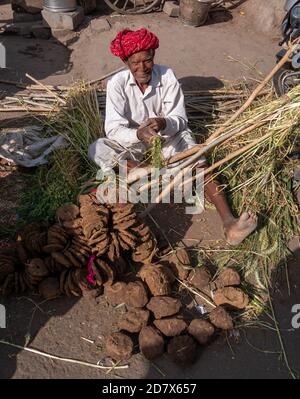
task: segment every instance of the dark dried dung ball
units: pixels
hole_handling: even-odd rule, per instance
[[[116,361],[124,361],[129,360],[132,355],[134,345],[132,339],[128,336],[122,333],[118,332],[114,333],[112,333],[106,340],[106,354]]]
[[[212,324],[216,327],[225,330],[229,330],[233,328],[233,321],[230,315],[225,309],[220,306],[219,306],[209,313],[209,318]]]
[[[220,288],[216,291],[214,293],[214,301],[217,306],[224,305],[231,308],[238,309],[243,309],[247,307],[249,303],[249,299],[248,295],[241,290],[241,289],[233,287],[223,287],[225,288]]]
[[[172,338],[168,345],[168,350],[167,348],[168,353],[173,361],[182,365],[191,364],[196,360],[196,347],[197,349],[196,343],[193,338],[187,335],[183,335],[176,337]]]
[[[197,319],[193,319],[188,328],[188,333],[194,337],[198,342],[199,344],[204,345],[206,344],[214,333],[214,328],[212,324],[205,320]]]
[[[137,333],[141,331],[141,329],[147,325],[149,319],[150,313],[149,311],[144,309],[132,308],[122,316],[121,320],[118,323],[118,325],[119,329],[127,331],[131,333]]]
[[[210,272],[204,267],[200,267],[202,268],[196,268],[192,270],[191,271],[188,277],[188,282],[196,288],[200,290],[208,286],[209,282],[210,282],[211,278]]]
[[[229,286],[233,286],[240,285],[241,281],[240,276],[237,271],[232,268],[227,268],[222,271],[214,282],[218,288]]]
[[[61,294],[59,281],[57,278],[53,277],[48,277],[39,284],[38,289],[40,294],[46,299],[53,299],[57,297]]]
[[[119,304],[126,303],[127,293],[127,284],[124,282],[117,282],[111,285],[106,285],[104,288],[104,293],[109,303],[114,306]]]
[[[32,275],[33,276],[39,277],[42,278],[48,276],[49,272],[45,263],[42,259],[38,258],[36,258],[29,260],[29,261],[26,265],[26,271]]]
[[[147,307],[150,311],[154,313],[155,318],[158,319],[165,317],[174,315],[174,314],[178,313],[182,305],[179,299],[174,298],[165,296],[155,296],[157,297],[152,297],[147,305]]]
[[[168,295],[172,292],[171,285],[173,281],[170,271],[167,267],[163,267],[162,265],[153,265],[149,264],[142,267],[140,271],[139,270],[139,275],[143,281],[147,284],[152,295],[156,296],[163,295]]]
[[[126,305],[131,307],[140,308],[144,307],[148,302],[148,297],[147,290],[143,282],[141,281],[134,281],[136,282],[132,282],[128,283],[127,287],[126,300]]]
[[[187,252],[184,248],[179,248],[173,253],[172,253],[168,259],[168,265],[171,269],[175,276],[179,278],[181,280],[185,280],[187,277],[189,273],[190,264],[190,260],[189,256]]]
[[[161,356],[164,352],[164,340],[161,334],[155,327],[151,326],[143,327],[139,335],[139,346],[142,353],[147,360],[152,360]]]
[[[154,321],[154,324],[165,336],[172,337],[179,335],[184,331],[185,331],[187,327],[187,323],[181,318],[177,317],[170,317],[168,318],[160,319]]]

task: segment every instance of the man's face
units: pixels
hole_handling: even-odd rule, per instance
[[[146,84],[150,82],[152,76],[152,72],[154,64],[154,50],[148,50],[146,51],[142,51],[132,55],[127,59],[126,63],[138,84]]]

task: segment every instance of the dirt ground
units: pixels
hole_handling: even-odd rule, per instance
[[[89,80],[97,78],[120,67],[120,61],[109,53],[108,45],[118,30],[126,27],[137,28],[143,26],[153,30],[159,37],[161,42],[156,61],[172,67],[185,89],[220,86],[223,79],[234,80],[257,77],[256,67],[264,74],[272,68],[279,38],[277,30],[268,36],[253,30],[251,22],[243,11],[243,4],[229,15],[216,14],[209,20],[207,25],[199,28],[184,26],[178,19],[172,19],[161,13],[131,17],[93,15],[89,18],[107,18],[112,29],[102,33],[91,32],[89,20],[78,32],[78,38],[67,48],[51,40],[42,40],[8,36],[3,37],[6,46],[9,70],[3,71],[1,79],[25,80],[26,72],[45,83],[54,84],[69,84],[79,79]],[[117,370],[109,373],[82,366],[52,360],[14,348],[0,345],[0,378],[85,378],[280,378],[291,377],[281,355],[277,334],[273,331],[258,329],[237,330],[232,336],[221,336],[208,347],[201,351],[197,363],[191,367],[182,369],[164,357],[153,363],[147,361],[139,354],[134,355],[127,370]],[[62,298],[43,303],[39,296],[9,298],[4,303],[7,308],[7,329],[0,329],[0,338],[24,347],[27,337],[31,347],[53,354],[95,363],[103,358],[103,340],[106,334],[115,328],[118,316],[124,309],[114,309],[107,304],[103,296],[96,300]],[[215,210],[207,210],[203,214],[194,216],[185,215],[183,208],[178,206],[166,207],[160,206],[152,214],[172,243],[177,244],[183,242],[186,246],[222,243],[223,237],[220,220]],[[298,271],[300,255],[299,247],[295,244],[292,249],[296,258],[290,262],[291,294],[287,294],[286,282],[278,283],[274,306],[283,334],[287,355],[293,369],[300,371],[300,358],[298,348],[300,329],[294,331],[291,326],[291,306],[300,302],[299,292],[300,276]],[[7,196],[7,189],[13,186],[20,176],[14,170],[9,176],[4,169],[0,183],[1,194]],[[0,6],[0,23],[8,20],[11,16],[8,3]],[[5,115],[0,113],[3,125],[9,121],[10,125],[18,123],[17,114]],[[1,84],[0,92],[14,93],[17,89],[13,86]]]

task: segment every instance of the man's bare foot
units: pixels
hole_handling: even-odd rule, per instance
[[[250,212],[243,212],[239,219],[235,219],[227,224],[224,225],[224,228],[227,241],[229,244],[234,246],[238,245],[256,229],[257,225],[257,216]]]

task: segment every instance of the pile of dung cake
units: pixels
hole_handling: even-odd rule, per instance
[[[79,206],[72,204],[63,206],[56,211],[56,223],[50,226],[43,222],[34,222],[24,227],[17,235],[15,249],[1,250],[0,255],[0,292],[4,297],[14,293],[18,294],[37,289],[45,298],[50,299],[63,293],[69,296],[80,296],[92,290],[97,290],[97,294],[101,294],[105,284],[111,284],[127,272],[129,259],[141,264],[151,262],[156,250],[156,242],[148,227],[139,220],[132,204],[122,204],[106,205],[98,204],[95,194],[79,196]]]
[[[244,309],[249,303],[249,297],[238,287],[241,283],[239,274],[233,269],[228,268],[219,273],[213,280],[209,268],[203,267],[192,268],[188,254],[182,247],[160,259],[157,254],[158,250],[155,238],[146,224],[139,219],[133,204],[99,204],[94,194],[79,196],[79,205],[64,205],[56,211],[56,223],[49,225],[43,222],[29,224],[17,233],[14,249],[2,250],[0,254],[0,294],[4,296],[32,291],[38,291],[45,299],[53,299],[65,293],[68,297],[94,294],[93,296],[104,295],[111,306],[116,307],[124,304],[126,311],[118,320],[118,329],[107,337],[105,353],[115,361],[127,361],[134,353],[135,342],[138,342],[139,349],[147,359],[152,360],[166,353],[178,364],[192,363],[196,358],[196,346],[209,344],[220,331],[233,329],[234,325],[230,312]],[[189,288],[189,293],[200,306],[206,309],[206,314],[195,313],[187,318],[187,307],[179,294],[178,285],[179,281]]]
[[[110,304],[114,306],[125,304],[127,310],[118,320],[118,329],[106,338],[106,355],[116,361],[128,361],[134,352],[135,343],[137,340],[139,349],[147,360],[153,360],[167,353],[174,362],[184,365],[195,362],[197,354],[197,345],[203,346],[207,345],[222,331],[228,331],[234,329],[234,323],[230,311],[237,312],[247,307],[249,303],[249,298],[239,286],[241,282],[239,274],[232,268],[223,269],[214,280],[208,268],[204,267],[191,268],[189,257],[185,249],[180,248],[159,264],[146,264],[141,267],[134,281],[127,283],[121,281],[105,286],[104,293]],[[187,316],[185,303],[183,303],[175,288],[178,280],[183,281],[186,286],[190,287],[196,292],[201,293],[200,297],[194,296],[198,303],[205,311],[203,315],[193,313],[192,315]]]

